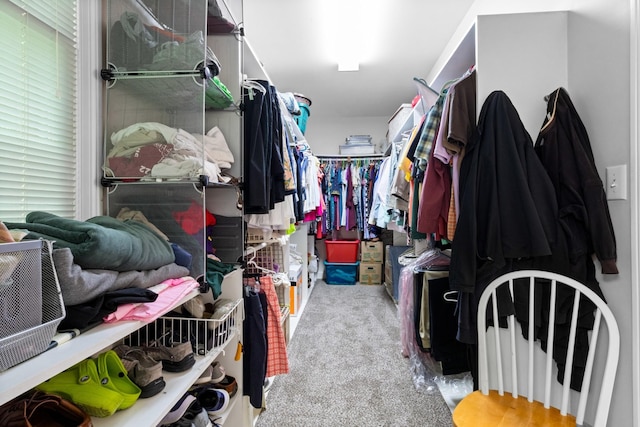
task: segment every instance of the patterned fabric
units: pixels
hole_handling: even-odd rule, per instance
[[[454,195],[455,189],[453,185],[451,187],[451,194],[447,222],[447,238],[449,241],[453,241],[455,233],[455,230],[457,222],[457,218],[455,202],[455,193]]]
[[[266,296],[268,309],[266,334],[267,336],[267,355],[266,378],[280,374],[285,374],[289,372],[288,357],[284,332],[280,325],[281,315],[279,302],[272,277],[267,275],[260,277],[260,289]]]
[[[425,121],[414,155],[414,164],[417,164],[420,169],[425,170],[428,162],[429,155],[439,127],[448,88],[446,85],[441,92],[436,102],[429,111],[426,116]]]

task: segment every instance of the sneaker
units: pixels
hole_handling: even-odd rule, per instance
[[[211,366],[212,370],[211,378],[211,382],[216,383],[217,383],[224,380],[225,376],[226,376],[224,367],[223,367],[219,361],[214,361]]]
[[[225,375],[224,379],[220,382],[214,383],[211,386],[217,389],[222,389],[228,392],[230,398],[234,397],[238,389],[238,385],[236,380],[233,376]]]
[[[212,366],[208,366],[202,373],[199,378],[195,380],[193,384],[195,385],[206,384],[211,382],[212,375],[213,371],[213,367]]]
[[[191,368],[195,363],[195,357],[191,343],[187,341],[182,343],[175,344],[172,346],[148,346],[142,347],[142,350],[155,360],[162,362],[162,366],[165,371],[172,372],[182,372]]]
[[[198,379],[194,383],[194,385],[202,384],[217,383],[225,379],[225,371],[223,366],[218,361],[214,361],[213,363],[206,368]]]
[[[185,393],[164,417],[160,422],[160,426],[167,426],[171,425],[180,421],[193,403],[197,401],[196,397],[189,393]]]
[[[182,418],[183,421],[189,421],[193,427],[212,427],[212,422],[209,417],[208,413],[200,404],[198,400],[195,400],[189,407],[185,413]]]
[[[212,387],[203,387],[192,391],[197,398],[200,404],[207,412],[209,416],[213,416],[221,414],[227,409],[230,399],[230,397],[226,390],[220,389],[216,389]]]
[[[127,371],[128,375],[141,390],[140,398],[149,398],[161,392],[166,386],[162,373],[162,363],[153,359],[146,353],[139,348],[120,345],[113,349],[120,357]]]

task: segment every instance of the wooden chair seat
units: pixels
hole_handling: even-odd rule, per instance
[[[516,398],[506,392],[502,397],[496,390],[490,390],[488,396],[479,391],[475,391],[464,398],[456,407],[453,413],[453,426],[458,427],[552,427],[576,427],[576,419],[573,415],[562,416],[559,410],[553,407],[546,410],[541,402],[529,402],[526,397],[520,396]]]

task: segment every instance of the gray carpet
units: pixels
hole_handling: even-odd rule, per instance
[[[267,396],[265,409],[258,418],[256,427],[381,426],[451,426],[451,413],[440,393],[419,391],[414,387],[409,361],[401,356],[399,321],[396,307],[382,286],[352,285],[328,285],[318,280],[289,345],[290,374],[276,376]]]

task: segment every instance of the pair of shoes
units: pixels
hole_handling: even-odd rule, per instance
[[[193,383],[196,384],[217,383],[225,379],[225,372],[224,368],[219,361],[215,361],[206,368],[198,379]]]
[[[160,422],[160,426],[167,427],[212,427],[211,421],[207,412],[200,404],[196,397],[189,393],[185,393]]]
[[[86,359],[58,374],[36,387],[40,391],[60,396],[74,403],[91,416],[102,417],[110,416],[117,411],[129,408],[136,402],[141,392],[140,388],[129,379],[126,369],[113,349],[99,355],[97,359]]]
[[[189,341],[181,343],[168,345],[161,345],[155,341],[153,345],[141,346],[130,346],[123,344],[118,346],[117,350],[119,354],[128,354],[135,352],[134,357],[138,360],[138,355],[142,353],[152,360],[161,363],[161,369],[170,372],[182,372],[191,368],[195,363],[195,358],[191,344]],[[151,360],[145,362],[149,367],[153,366]]]
[[[140,348],[132,347],[122,344],[117,346],[113,349],[121,359],[127,371],[128,375],[141,390],[140,398],[148,398],[156,395],[164,389],[166,385],[162,372],[162,363],[153,359]]]
[[[31,390],[11,400],[0,407],[0,425],[7,427],[20,427],[24,426],[41,427],[67,426],[82,427],[90,427],[93,425],[91,419],[87,413],[71,402],[56,395],[49,394],[35,390]]]
[[[238,389],[238,385],[236,379],[229,375],[225,375],[223,380],[211,384],[211,386],[215,388],[224,390],[228,393],[230,398],[234,397]]]
[[[163,370],[170,372],[182,372],[191,368],[195,363],[195,358],[191,342],[188,341],[167,346],[145,346],[141,349],[148,354],[153,359],[162,363]]]
[[[197,399],[200,404],[207,412],[210,417],[222,414],[228,407],[230,399],[229,393],[225,390],[207,386],[193,389],[191,392]]]

